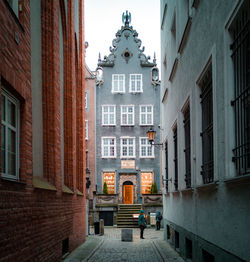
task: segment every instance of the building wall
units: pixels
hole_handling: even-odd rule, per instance
[[[35,1],[40,7],[31,1],[19,1],[19,13],[14,13],[6,1],[0,1],[0,39],[2,51],[0,57],[1,93],[4,89],[20,102],[20,117],[19,156],[20,170],[18,175],[12,179],[6,178],[1,172],[0,179],[0,219],[1,223],[0,240],[1,261],[60,261],[62,256],[62,241],[69,238],[67,251],[71,251],[83,242],[86,234],[85,205],[85,158],[84,121],[84,113],[82,109],[84,105],[84,47],[83,14],[83,1],[79,1],[78,19],[79,23],[79,55],[76,60],[75,52],[74,17],[74,5],[69,1]],[[68,141],[66,137],[71,131],[72,141]],[[64,118],[64,131],[61,124],[62,118]],[[3,170],[3,158],[1,158],[1,170]],[[63,21],[61,30],[58,22]],[[60,35],[59,31],[63,32],[63,39]],[[62,158],[66,159],[63,165]],[[68,4],[67,8],[62,4]],[[62,113],[62,101],[64,104]],[[62,67],[64,72],[62,77]],[[1,139],[3,143],[3,133]]]
[[[140,174],[144,171],[154,171],[154,180],[157,184],[158,190],[160,190],[161,186],[160,159],[160,152],[159,147],[154,147],[154,158],[139,158],[139,137],[147,137],[146,133],[151,126],[140,126],[139,121],[139,105],[149,104],[153,105],[153,127],[157,132],[155,141],[159,143],[160,138],[158,126],[160,122],[160,104],[159,100],[160,90],[159,85],[154,86],[151,82],[151,70],[156,64],[148,61],[140,47],[141,40],[138,39],[135,31],[129,27],[125,28],[123,27],[116,33],[116,39],[113,40],[113,48],[107,59],[102,61],[99,59],[98,65],[103,68],[104,83],[96,86],[96,160],[97,189],[98,193],[102,193],[103,185],[102,176],[102,172],[111,171],[115,171],[115,194],[119,194],[119,202],[123,203],[122,200],[122,192],[119,181],[120,174],[136,174],[137,184],[137,189],[134,188],[134,193],[138,193],[134,199],[141,204],[141,187]],[[135,161],[135,168],[127,169],[121,167],[121,159],[120,144],[120,136],[135,137],[135,144],[136,157],[131,159]],[[102,158],[102,154],[101,137],[112,136],[116,137],[116,158],[112,159]],[[102,105],[116,105],[116,126],[102,126]],[[121,126],[121,112],[120,105],[134,105],[134,126]],[[142,74],[143,78],[143,92],[134,94],[129,92],[129,74]],[[112,74],[125,74],[125,94],[112,94]],[[127,63],[122,55],[127,48],[132,54]],[[141,54],[148,66],[141,66]],[[113,63],[113,66],[109,66],[109,62]],[[126,34],[130,34],[129,38]]]
[[[164,97],[162,105],[162,124],[163,128],[162,139],[168,143],[168,176],[174,180],[174,161],[173,126],[177,123],[178,149],[178,167],[179,189],[176,193],[172,182],[168,181],[168,193],[166,189],[163,199],[164,207],[165,235],[167,239],[167,224],[170,228],[170,242],[174,243],[175,239],[173,235],[174,231],[179,232],[180,244],[179,251],[186,258],[185,238],[191,239],[193,244],[193,261],[202,261],[202,248],[215,257],[215,261],[233,261],[250,260],[249,244],[250,240],[248,230],[250,225],[247,219],[249,215],[249,182],[246,177],[244,182],[239,183],[239,179],[234,180],[236,176],[235,166],[232,160],[232,150],[234,146],[233,110],[230,104],[233,97],[233,70],[230,51],[231,38],[229,28],[242,1],[179,1],[162,1],[161,3],[161,40],[162,62],[162,76],[161,97]],[[208,62],[212,64],[213,120],[214,183],[204,187],[201,174],[202,157],[201,126],[201,110],[199,81]],[[185,183],[185,155],[183,151],[185,145],[182,109],[188,100],[190,106],[191,136],[191,189],[187,190]],[[176,17],[176,37],[173,36],[173,29],[174,13]],[[167,167],[164,154],[163,159],[163,170]],[[188,16],[191,20],[190,27],[188,26]],[[174,62],[177,58],[177,64],[174,68]],[[185,32],[185,28],[191,28]],[[189,6],[185,8],[187,2]]]

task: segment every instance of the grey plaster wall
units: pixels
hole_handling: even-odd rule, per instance
[[[194,238],[204,240],[203,246],[207,244],[209,251],[217,257],[216,261],[233,261],[235,256],[250,262],[250,252],[249,248],[250,240],[249,232],[250,224],[249,215],[250,197],[249,182],[234,183],[232,179],[236,177],[235,167],[232,161],[232,150],[234,145],[233,114],[230,102],[233,97],[232,77],[233,73],[232,62],[230,56],[230,47],[231,39],[228,29],[242,1],[218,1],[214,0],[208,1],[199,1],[197,8],[192,5],[198,1],[189,1],[188,11],[192,21],[185,46],[181,54],[177,52],[183,35],[183,24],[186,18],[181,16],[183,7],[182,2],[162,0],[161,5],[162,18],[164,8],[166,3],[167,10],[161,33],[162,62],[166,60],[162,65],[162,74],[161,97],[168,88],[168,94],[162,105],[162,124],[163,128],[162,139],[168,142],[168,168],[169,178],[174,178],[174,166],[173,161],[174,155],[172,126],[177,123],[178,130],[178,162],[179,192],[175,193],[173,183],[169,182],[169,193],[164,195],[163,199],[164,207],[164,217],[170,225],[174,225],[193,234]],[[212,64],[213,104],[214,159],[214,180],[218,183],[213,189],[209,187],[206,191],[198,189],[203,183],[200,173],[202,163],[201,122],[200,88],[196,83],[210,59]],[[189,98],[190,104],[191,134],[191,177],[193,191],[185,192],[185,155],[183,151],[185,146],[182,107]],[[172,39],[171,24],[174,11],[178,21],[176,31],[177,36],[175,50],[171,47]],[[173,68],[173,61],[176,57],[179,61],[174,79],[169,82],[169,77]],[[225,260],[227,256],[223,257],[224,252],[231,254],[232,260]],[[198,256],[192,261],[201,261]],[[163,161],[163,171],[165,168],[165,161]],[[185,257],[185,252],[181,252]]]
[[[43,176],[43,135],[42,112],[42,65],[41,61],[42,57],[41,50],[41,1],[31,1],[30,4],[30,16],[31,24],[30,22],[31,30],[31,75],[32,97],[32,139],[33,161],[33,174],[36,176]]]
[[[104,74],[104,84],[96,87],[96,171],[97,177],[98,193],[102,193],[102,171],[105,170],[116,171],[116,191],[118,194],[118,189],[119,173],[137,173],[138,191],[140,195],[140,182],[139,171],[144,170],[153,171],[158,188],[160,190],[160,152],[159,147],[155,147],[154,150],[155,158],[149,159],[139,159],[139,137],[147,137],[146,132],[149,130],[150,126],[139,126],[139,105],[148,104],[152,104],[154,109],[154,129],[157,131],[156,140],[159,144],[160,139],[158,126],[160,123],[160,87],[159,85],[155,87],[151,84],[151,70],[153,65],[146,67],[142,67],[138,56],[140,52],[132,34],[134,30],[129,28],[122,31],[119,43],[115,52],[114,67],[103,66]],[[139,170],[121,169],[120,146],[120,136],[131,136],[136,138],[136,151],[135,166]],[[102,159],[101,154],[101,136],[116,136],[116,141],[117,155],[116,159]],[[116,126],[102,126],[102,110],[101,106],[106,104],[116,105]],[[135,118],[134,121],[134,126],[121,126],[121,119],[120,105],[134,105]],[[135,74],[133,73],[143,74],[143,93],[137,93],[135,94],[129,93],[129,74]],[[125,74],[125,88],[126,90],[124,94],[112,94],[112,74]],[[133,54],[127,63],[122,55],[126,48]],[[124,35],[129,33],[130,35],[127,39]]]

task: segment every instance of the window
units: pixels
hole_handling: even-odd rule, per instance
[[[125,105],[121,106],[121,125],[134,125],[134,107],[133,105],[123,106]]]
[[[115,93],[125,93],[125,75],[123,74],[113,74],[112,77],[112,92]]]
[[[154,147],[152,147],[150,143],[146,137],[141,137],[140,140],[140,158],[154,158]]]
[[[150,194],[151,192],[152,184],[153,180],[153,176],[152,172],[142,172],[141,175],[141,194]]]
[[[19,13],[18,12],[18,4],[19,0],[8,0],[6,1],[10,4],[9,5],[12,9],[16,16],[18,17]]]
[[[140,108],[140,125],[153,125],[153,106],[151,105],[141,105]]]
[[[130,74],[130,85],[129,92],[135,93],[139,92],[143,92],[142,87],[142,74]]]
[[[85,138],[87,141],[88,137],[88,120],[85,120]]]
[[[115,125],[116,123],[116,112],[115,108],[116,109],[115,105],[103,105],[102,108],[102,125]]]
[[[88,94],[89,93],[85,92],[85,109],[88,109]]]
[[[176,192],[178,189],[178,148],[177,131],[177,126],[176,126],[173,131],[173,135],[174,149],[174,169],[175,167],[174,172],[175,176],[174,177],[174,184]]]
[[[116,138],[114,137],[102,137],[102,157],[105,158],[115,158],[116,156]]]
[[[168,144],[166,141],[165,146],[165,172],[166,186],[166,190],[168,193],[168,181],[169,177],[168,172]]]
[[[185,152],[185,162],[186,166],[185,168],[186,172],[185,173],[185,177],[186,187],[189,188],[191,187],[191,167],[190,148],[190,108],[188,104],[183,114],[184,116],[184,122],[183,120],[184,126],[185,145],[184,154]]]
[[[115,194],[115,173],[113,172],[107,172],[103,173],[103,185],[105,181],[106,182],[108,191],[108,194]]]
[[[250,47],[250,28],[249,24],[250,10],[250,1],[245,1],[242,5],[234,22],[230,29],[232,34],[233,39],[233,43],[231,45],[232,54],[231,56],[233,61],[234,71],[234,99],[231,103],[234,109],[235,125],[235,147],[233,151],[234,155],[233,160],[235,162],[237,173],[237,175],[245,175],[250,173]]]
[[[213,110],[212,87],[212,67],[210,64],[202,79],[199,84],[201,89],[201,93],[200,98],[201,96],[202,118],[202,130],[201,134],[202,140],[202,169],[201,173],[203,180],[204,184],[213,182],[214,178],[213,171]]]
[[[2,123],[1,132],[1,146],[2,168],[2,176],[14,179],[18,179],[19,177],[19,123],[20,115],[19,102],[7,92],[2,88],[1,107],[1,119]]]
[[[121,137],[121,158],[135,158],[135,138],[133,137]]]

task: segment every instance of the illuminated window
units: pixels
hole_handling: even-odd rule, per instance
[[[102,108],[102,125],[115,125],[116,123],[116,110],[115,105],[103,105]]]
[[[151,105],[140,105],[140,125],[153,125],[153,106]]]
[[[142,87],[142,74],[130,74],[130,85],[129,92],[135,93],[138,92],[143,92]]]
[[[121,125],[134,125],[134,106],[132,105],[122,105],[121,108]]]
[[[112,93],[125,93],[125,75],[123,74],[113,74],[112,77]]]
[[[141,175],[141,194],[149,194],[151,193],[151,189],[153,181],[153,176],[152,172],[142,172]]]
[[[105,172],[104,174],[103,172],[103,185],[105,181],[106,182],[108,190],[108,194],[115,194],[115,173],[111,172],[113,173],[109,172]]]

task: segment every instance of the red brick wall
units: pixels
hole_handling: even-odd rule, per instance
[[[69,247],[70,251],[85,241],[86,229],[85,192],[85,168],[84,109],[83,105],[84,97],[84,43],[83,20],[83,0],[79,0],[80,17],[79,42],[79,55],[76,62],[74,27],[74,1],[68,1],[67,25],[63,27],[66,38],[64,38],[64,112],[64,145],[65,166],[61,166],[60,127],[60,119],[59,38],[59,11],[60,5],[63,1],[42,0],[42,55],[43,125],[44,159],[43,163],[44,175],[43,179],[55,187],[55,190],[39,189],[33,185],[32,156],[32,108],[31,85],[30,16],[30,1],[21,0],[22,9],[18,20],[3,0],[0,3],[0,68],[1,84],[20,100],[21,106],[20,120],[21,124],[20,131],[20,181],[16,182],[5,180],[0,176],[0,261],[60,261],[62,254],[62,240],[69,237]],[[73,194],[62,192],[62,169],[65,173],[64,182],[72,190]],[[14,38],[15,32],[19,37],[18,45]],[[84,195],[77,194],[77,189]],[[66,20],[62,14],[62,20]],[[78,64],[78,70],[74,67]]]

